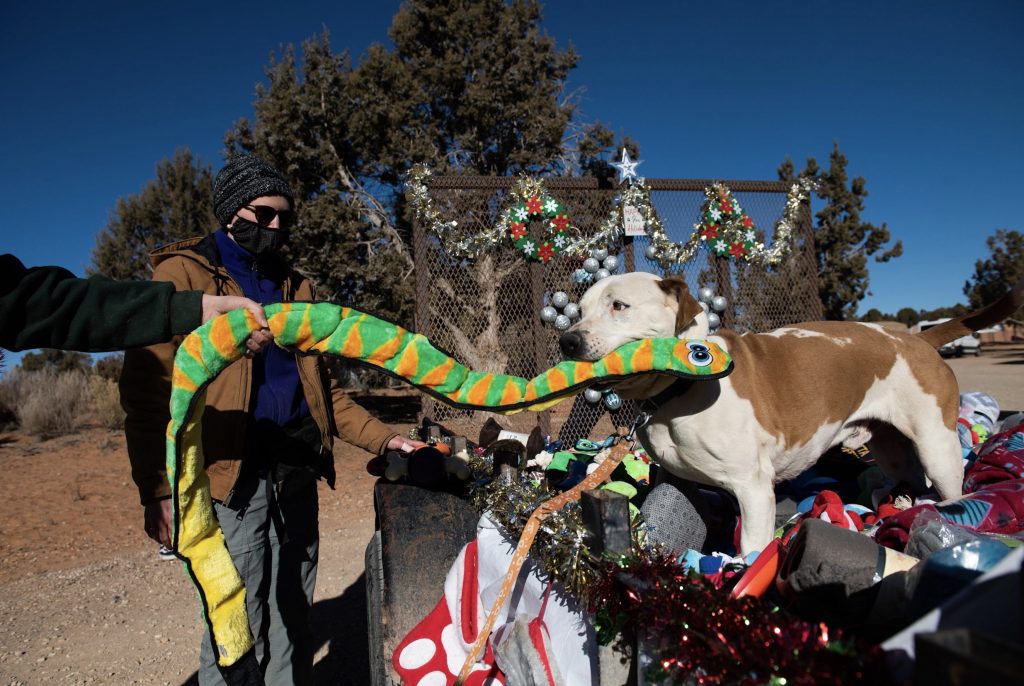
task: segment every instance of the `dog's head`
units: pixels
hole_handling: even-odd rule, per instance
[[[661,278],[653,274],[638,272],[606,277],[587,290],[580,301],[581,319],[560,337],[559,344],[566,358],[591,361],[599,359],[622,345],[635,340],[657,337],[705,338],[708,332],[707,314],[690,293],[685,281],[678,277]]]

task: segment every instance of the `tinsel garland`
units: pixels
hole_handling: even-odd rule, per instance
[[[629,180],[620,195],[619,200],[608,216],[603,221],[597,232],[588,237],[575,242],[566,249],[570,254],[583,255],[594,249],[603,249],[612,250],[617,247],[624,232],[624,212],[626,206],[633,206],[641,213],[649,236],[659,235],[666,236],[659,216],[650,201],[650,190],[642,177],[635,181]]]
[[[511,235],[512,223],[518,223],[513,214],[519,206],[533,199],[544,199],[548,197],[541,179],[534,179],[524,176],[519,178],[513,187],[494,227],[468,233],[460,229],[457,220],[444,221],[430,194],[427,183],[432,173],[426,165],[418,165],[411,171],[407,185],[408,196],[415,210],[418,219],[426,225],[437,237],[448,254],[459,258],[475,258],[492,249]],[[578,230],[567,222],[558,226],[557,235],[566,237],[563,243],[569,246],[575,242],[573,236]]]
[[[585,601],[596,585],[606,562],[599,556],[594,555],[586,543],[586,530],[579,501],[567,505],[544,521],[531,549],[531,554],[538,562],[544,573],[552,580],[558,582],[576,597]],[[531,513],[542,503],[557,494],[547,488],[543,480],[521,472],[515,480],[508,480],[497,478],[478,485],[470,494],[470,501],[478,512],[488,512],[512,542],[518,540]],[[633,534],[635,543],[637,533],[635,520]]]
[[[665,269],[675,268],[692,258],[708,240],[722,241],[723,250],[708,245],[716,255],[728,255],[764,267],[778,266],[792,249],[800,208],[815,187],[814,180],[803,178],[793,183],[787,195],[783,216],[776,224],[770,248],[756,238],[752,223],[723,184],[715,183],[705,189],[706,200],[701,212],[701,218],[687,242],[677,244],[668,238],[658,214],[651,202],[651,191],[642,177],[627,182],[615,206],[596,232],[588,237],[579,237],[575,227],[566,227],[570,236],[563,249],[567,255],[584,256],[594,249],[614,248],[622,238],[625,206],[634,206],[643,218],[650,242],[647,255]],[[509,234],[513,210],[521,202],[545,195],[542,180],[521,177],[511,191],[512,201],[503,209],[495,226],[470,234],[461,231],[456,220],[443,220],[426,186],[432,172],[425,166],[419,165],[411,171],[407,186],[409,195],[418,217],[439,239],[446,252],[455,257],[475,258],[498,245]],[[707,216],[714,206],[725,198],[731,210],[721,222]]]
[[[734,256],[750,263],[767,267],[778,266],[791,250],[801,205],[809,196],[814,187],[814,181],[804,178],[794,183],[787,194],[783,216],[776,224],[771,247],[767,248],[764,243],[755,240],[752,223],[723,184],[716,183],[704,189],[706,200],[701,212],[701,222],[694,225],[694,231],[685,243],[674,243],[668,238],[660,221],[650,205],[650,190],[641,178],[635,185],[639,190],[629,196],[629,204],[633,204],[644,215],[650,243],[647,255],[665,269],[673,268],[691,259],[709,238],[717,238],[727,245],[724,253],[709,246],[716,255],[729,254],[729,248],[737,242],[744,248]],[[732,209],[710,233],[707,229],[716,221],[708,216],[715,205],[723,202],[724,197]],[[632,188],[628,188],[623,193],[622,205],[627,203],[627,194]]]
[[[646,676],[654,683],[725,685],[782,684],[793,686],[872,684],[884,683],[880,647],[846,638],[823,623],[808,623],[761,599],[748,596],[735,599],[700,576],[691,575],[670,557],[642,551],[635,557],[603,566],[601,577],[588,595],[590,610],[595,614],[601,643],[616,641],[616,648],[629,654],[633,651],[631,637],[640,637],[642,650],[653,659]]]

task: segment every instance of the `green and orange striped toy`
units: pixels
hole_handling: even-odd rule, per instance
[[[339,356],[382,370],[453,406],[506,413],[544,409],[596,383],[608,383],[636,374],[657,373],[702,380],[716,379],[730,373],[733,364],[726,352],[711,342],[671,339],[645,339],[629,343],[596,362],[564,361],[531,379],[472,371],[430,343],[426,337],[354,309],[327,303],[280,303],[263,307],[277,345],[298,353]],[[204,389],[221,371],[244,355],[246,339],[258,326],[247,310],[237,310],[208,322],[186,337],[177,352],[173,374],[167,442],[167,471],[172,491],[173,547],[197,588],[220,666],[229,667],[254,646],[246,614],[244,585],[232,562],[213,510],[201,441],[201,422],[204,406]]]

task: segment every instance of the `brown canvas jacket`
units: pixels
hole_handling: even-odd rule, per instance
[[[125,430],[132,473],[143,504],[171,496],[165,468],[166,432],[169,416],[170,381],[174,355],[184,337],[178,336],[170,342],[126,351],[120,383],[121,402],[126,412]],[[206,409],[203,415],[203,445],[212,498],[222,501],[228,499],[235,485],[246,450],[246,411],[250,404],[251,362],[243,358],[223,371],[207,388]],[[300,379],[310,411],[320,431],[323,446],[330,451],[335,435],[376,455],[382,454],[388,441],[397,434],[358,405],[330,378],[327,365],[317,356],[297,356]],[[210,236],[176,242],[152,253],[154,268],[153,281],[173,281],[177,290],[198,290],[210,294],[243,296],[242,290],[221,264],[214,237]],[[315,298],[310,283],[296,272],[290,270],[282,286],[285,301],[311,301]],[[326,478],[333,489],[332,468]]]

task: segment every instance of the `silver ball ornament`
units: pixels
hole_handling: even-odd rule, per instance
[[[727,305],[727,301],[725,297],[720,295],[714,297],[711,301],[711,306],[714,311],[718,312],[722,312],[726,309]]]
[[[584,260],[583,265],[583,269],[588,273],[592,274],[598,271],[600,267],[600,263],[596,258],[591,257]]]
[[[645,249],[644,253],[646,258],[650,260],[656,259],[657,255],[657,249],[653,244],[649,244]]]
[[[597,389],[593,388],[587,388],[584,392],[584,397],[587,402],[594,403],[600,402],[603,396],[601,391]]]
[[[592,257],[599,261],[603,261],[608,255],[607,249],[594,249],[590,252]]]
[[[710,312],[710,306],[705,302],[698,302],[699,305],[705,313]]]
[[[559,309],[563,309],[569,302],[569,297],[566,293],[562,291],[558,291],[553,294],[551,298],[551,303],[555,308]]]
[[[549,306],[546,306],[541,309],[540,313],[540,317],[543,322],[549,323],[554,322],[558,314],[557,310],[553,307]]]
[[[571,324],[571,320],[567,316],[563,314],[558,314],[554,321],[554,326],[556,330],[563,331],[568,329]]]
[[[614,392],[609,392],[604,395],[603,400],[606,408],[611,411],[618,410],[622,404],[621,398]]]
[[[610,271],[604,268],[602,268],[596,271],[594,275],[595,280],[600,280],[610,276]]]
[[[714,292],[711,288],[707,287],[700,287],[697,292],[697,297],[698,301],[706,303],[710,303],[714,296]]]
[[[708,321],[709,329],[713,330],[719,328],[721,324],[721,321],[719,315],[713,312],[708,314]]]
[[[614,255],[608,255],[603,261],[603,267],[610,272],[614,272],[618,268],[619,262],[619,258]]]
[[[563,314],[573,320],[579,318],[580,312],[578,304],[570,302],[563,307]]]

